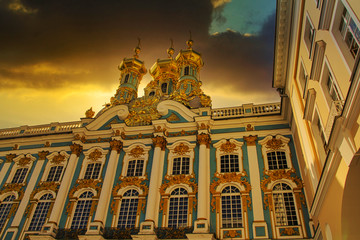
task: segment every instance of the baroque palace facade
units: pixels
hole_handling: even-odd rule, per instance
[[[139,56],[140,48],[136,47],[134,56],[123,60],[119,66],[120,85],[108,104],[96,115],[90,108],[80,121],[0,130],[0,238],[8,240],[21,239],[239,239],[357,239],[360,209],[358,205],[360,174],[359,156],[360,134],[358,129],[360,121],[359,23],[360,3],[355,0],[277,0],[276,40],[273,87],[278,89],[282,102],[257,105],[247,104],[237,107],[215,109],[211,108],[211,98],[202,91],[199,76],[203,63],[201,55],[192,48],[192,40],[187,41],[187,50],[182,50],[173,59],[174,49],[168,48],[169,57],[156,62],[149,71],[154,79],[146,86],[144,97],[137,97],[139,83],[147,71]]]

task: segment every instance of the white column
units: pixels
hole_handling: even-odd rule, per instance
[[[53,232],[53,228],[58,225],[58,223],[60,219],[62,211],[64,207],[67,196],[75,170],[77,161],[80,154],[82,150],[82,146],[74,143],[74,144],[70,145],[70,146],[72,153],[69,158],[68,163],[59,188],[50,216],[48,222],[51,226],[48,230],[49,231]]]
[[[192,232],[203,234],[209,233],[208,210],[208,202],[210,197],[209,184],[209,172],[208,174],[209,168],[208,166],[209,162],[209,157],[207,149],[210,145],[211,140],[209,134],[203,133],[197,135],[197,141],[199,145],[199,160],[198,183],[198,190],[197,219],[195,222],[194,231]]]
[[[13,160],[16,156],[16,154],[9,154],[7,155],[6,156],[6,161],[0,172],[0,184],[1,184],[6,174],[10,167]]]
[[[110,154],[109,161],[107,167],[106,174],[103,183],[101,192],[97,206],[94,222],[96,222],[102,224],[102,228],[105,224],[105,220],[107,215],[111,194],[111,192],[113,185],[118,163],[119,154],[122,148],[122,142],[117,140],[113,140],[110,142],[110,146],[112,150]]]
[[[264,219],[263,204],[263,200],[261,190],[261,182],[259,170],[258,157],[257,153],[256,144],[257,136],[253,136],[244,136],[244,140],[246,141],[247,145],[248,158],[249,166],[249,172],[251,187],[251,194],[253,214],[254,217],[253,222],[253,226],[254,238],[267,238],[268,234],[267,225]],[[265,236],[256,236],[256,228],[261,228],[265,230]]]
[[[159,210],[157,207],[160,199],[159,194],[159,190],[161,183],[160,179],[162,175],[162,166],[161,162],[162,160],[161,156],[163,156],[163,152],[161,152],[165,150],[166,143],[166,139],[161,136],[157,136],[152,139],[153,140],[154,150],[151,173],[149,187],[149,191],[147,201],[147,205],[145,218],[145,222],[141,223],[140,228],[140,234],[149,234],[154,235],[154,227],[158,224],[154,221],[158,218],[155,216],[159,214]],[[156,237],[151,238],[155,239]]]

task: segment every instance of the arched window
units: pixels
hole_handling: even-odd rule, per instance
[[[84,177],[84,179],[98,179],[99,177],[101,167],[101,163],[89,163],[87,166]]]
[[[170,199],[168,219],[168,227],[176,228],[183,227],[187,227],[188,209],[188,195],[187,191],[183,188],[177,188],[171,192]]]
[[[163,93],[167,93],[167,85],[168,87],[167,83],[162,83],[161,86],[161,90]]]
[[[189,65],[188,67],[187,65],[184,69],[184,75],[189,75],[190,69]]]
[[[83,193],[79,196],[79,197],[73,217],[71,227],[71,229],[86,229],[89,219],[91,209],[92,205],[92,198],[94,195],[91,191],[87,191]]]
[[[24,167],[26,168],[18,168],[15,173],[11,183],[23,183],[27,174],[28,170],[28,168]]]
[[[239,172],[240,171],[239,162],[239,156],[236,154],[227,154],[225,155],[221,155],[220,160],[220,165],[221,173],[235,172]]]
[[[124,79],[124,83],[128,83],[129,78],[130,74],[126,74]]]
[[[126,176],[142,176],[143,172],[144,162],[144,160],[136,159],[138,160],[133,160],[129,161],[128,165],[127,174]]]
[[[49,171],[46,181],[46,182],[59,181],[60,181],[60,179],[64,166],[59,165],[57,166],[52,166]]]
[[[269,170],[286,169],[288,168],[287,162],[286,155],[285,151],[269,151],[271,152],[267,152],[267,156],[268,162]]]
[[[221,199],[222,219],[221,217],[222,223],[222,227],[225,228],[238,228],[242,227],[242,218],[241,201],[240,190],[236,187],[232,186],[228,186],[223,189],[223,190],[221,194]]]
[[[45,194],[40,198],[38,204],[37,202],[36,208],[32,217],[32,219],[29,226],[29,231],[40,231],[45,222],[46,218],[47,218],[51,203],[52,198],[53,200],[53,195],[50,193],[46,193],[48,194]]]
[[[273,188],[273,194],[272,192],[273,198],[274,209],[275,211],[276,225],[285,226],[291,226],[298,225],[298,223],[295,204],[292,190],[290,186],[284,183],[277,183]]]
[[[188,157],[178,157],[173,159],[173,165],[172,174],[175,175],[185,174],[189,174],[190,158]]]
[[[117,227],[122,229],[127,228],[135,227],[138,204],[139,198],[138,200],[138,195],[139,195],[138,191],[137,191],[133,189],[126,191],[123,195],[121,202]]]
[[[13,205],[13,201],[15,200],[15,196],[14,195],[10,195],[3,200],[0,205],[0,231],[3,228],[9,215],[11,209]]]

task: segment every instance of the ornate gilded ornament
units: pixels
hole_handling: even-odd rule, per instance
[[[50,147],[51,145],[49,141],[47,141],[44,145],[44,147]]]
[[[257,136],[253,136],[252,135],[248,136],[245,136],[243,137],[245,141],[246,141],[248,146],[255,146],[256,144]]]
[[[150,125],[153,119],[154,120],[159,119],[161,116],[159,112],[157,110],[157,105],[159,101],[159,99],[155,97],[151,98],[147,98],[137,99],[129,106],[129,114],[125,120],[124,120],[127,126],[135,126]]]
[[[240,237],[240,238],[242,237],[241,232],[239,232],[235,230],[227,230],[225,231],[224,232],[224,237],[227,238],[231,238]]]
[[[102,157],[102,153],[97,149],[94,150],[94,151],[89,154],[88,158],[93,161],[97,161],[98,159]]]
[[[165,138],[161,136],[157,136],[153,138],[152,137],[154,147],[159,147],[163,150],[165,150],[165,148],[167,143]]]
[[[222,144],[220,147],[220,151],[226,153],[232,153],[238,150],[239,149],[237,149],[235,144],[230,142],[229,140],[226,140],[226,143]]]
[[[198,132],[196,130],[194,131],[189,131],[181,130],[180,132],[174,133],[167,133],[167,135],[172,137],[181,136],[185,136],[194,135]]]
[[[14,150],[18,150],[18,146],[19,148],[18,144],[15,144],[13,148],[11,149]]]
[[[120,152],[123,146],[123,143],[121,141],[117,140],[111,140],[110,142],[110,146],[111,150],[114,150],[118,152],[116,153],[120,153]]]
[[[183,143],[180,143],[179,145],[175,147],[173,152],[178,155],[185,155],[185,154],[190,152],[189,149],[189,147]]]
[[[199,145],[206,145],[207,148],[209,148],[211,142],[210,135],[208,134],[202,133],[198,135],[197,136],[197,141]]]
[[[265,147],[268,148],[273,149],[271,150],[276,150],[281,148],[285,146],[284,145],[281,139],[278,139],[274,138],[270,140],[266,142],[266,143]]]
[[[247,124],[246,129],[246,131],[253,131],[254,129],[254,128],[251,124]]]
[[[51,163],[56,164],[60,164],[65,161],[65,156],[64,156],[59,153],[58,155],[55,155],[51,161]]]
[[[280,235],[284,236],[283,235],[291,236],[295,235],[299,235],[299,232],[297,228],[284,228],[280,233]]]
[[[31,161],[31,158],[27,157],[24,157],[20,159],[17,164],[20,166],[24,166],[28,165]]]
[[[303,188],[303,183],[301,179],[295,175],[296,172],[294,168],[292,168],[287,170],[287,169],[274,170],[268,171],[270,170],[264,170],[263,174],[264,174],[263,180],[262,180],[260,185],[262,190],[265,192],[269,192],[273,190],[272,189],[268,189],[268,184],[277,180],[286,179],[293,181],[297,186],[297,190]]]
[[[101,179],[78,179],[76,182],[75,186],[70,190],[69,194],[69,198],[74,198],[74,193],[83,188],[91,188],[97,191],[97,196],[99,196],[101,191]]]
[[[139,146],[134,147],[136,148],[131,149],[130,154],[129,152],[129,156],[136,158],[137,158],[145,154],[145,152],[143,148]]]
[[[94,118],[92,117],[96,114],[95,113],[92,109],[92,107],[86,111],[85,114],[86,118]]]
[[[180,119],[176,114],[172,113],[171,113],[169,117],[166,118],[168,122],[171,122],[180,121]]]
[[[13,160],[16,156],[16,154],[7,154],[6,157],[6,162],[12,162]]]
[[[32,192],[29,199],[34,200],[35,195],[40,192],[46,190],[50,190],[56,193],[57,193],[60,186],[60,183],[56,182],[48,182],[42,181],[44,182],[39,182],[39,183],[36,187]]]
[[[1,195],[8,192],[16,192],[20,195],[19,196],[18,200],[21,200],[23,196],[24,192],[24,189],[23,189],[26,184],[24,183],[8,183],[3,186],[0,191],[0,195]]]
[[[160,194],[163,195],[165,194],[166,189],[174,185],[179,184],[185,184],[191,187],[193,191],[192,192],[193,194],[197,193],[197,185],[195,182],[195,175],[193,174],[189,175],[166,175],[165,178],[165,182],[161,185],[160,190]]]
[[[49,153],[49,151],[40,151],[42,152],[38,152],[39,160],[45,160],[46,157]]]
[[[74,143],[71,145],[70,146],[70,147],[72,154],[76,154],[79,158],[81,151],[82,153],[83,147],[81,145]]]

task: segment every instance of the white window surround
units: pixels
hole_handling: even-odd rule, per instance
[[[30,172],[33,165],[33,163],[36,159],[35,157],[30,154],[25,155],[23,154],[13,159],[13,160],[15,163],[12,168],[10,173],[6,181],[7,184],[11,183],[17,170],[17,169],[24,168],[28,168],[28,170],[25,177],[23,182],[20,184],[24,184]],[[25,161],[23,159],[30,159]]]
[[[139,178],[145,178],[145,174],[148,161],[149,155],[148,153],[151,148],[151,146],[146,146],[142,143],[135,143],[124,149],[122,150],[126,153],[123,159],[123,163],[121,175],[122,177],[126,177],[127,175],[128,166],[130,161],[135,160],[144,160],[144,162],[142,174]]]
[[[42,176],[41,181],[45,182],[47,180],[51,167],[58,166],[63,166],[63,168],[59,181],[56,182],[61,182],[62,177],[65,171],[70,155],[65,152],[66,151],[62,151],[60,152],[54,152],[46,156],[48,157],[45,157],[49,160],[46,166],[45,165],[44,173]]]
[[[94,147],[88,150],[89,151],[84,152],[85,157],[82,164],[81,170],[79,175],[79,179],[84,179],[86,171],[88,164],[97,163],[101,163],[101,166],[98,178],[97,179],[101,178],[101,174],[103,170],[104,164],[105,166],[106,156],[109,151],[107,150],[105,150],[99,147]]]
[[[186,157],[190,158],[189,163],[189,172],[188,176],[193,174],[194,164],[194,149],[196,145],[195,143],[190,143],[186,141],[178,141],[167,147],[169,149],[168,160],[167,175],[172,175],[174,159],[180,157]]]
[[[216,148],[216,160],[217,172],[221,174],[221,156],[226,155],[232,154],[233,155],[238,155],[239,167],[239,172],[243,172],[243,155],[242,150],[243,142],[238,141],[234,139],[223,139],[212,145]]]
[[[53,191],[49,190],[45,190],[40,192],[39,192],[35,194],[33,199],[30,200],[30,204],[33,204],[32,208],[32,212],[31,212],[25,227],[24,229],[28,229],[30,224],[32,220],[36,209],[41,197],[45,195],[46,194],[51,194],[53,198],[49,201],[51,201],[50,209],[49,207],[49,212],[51,211],[53,203],[54,203],[56,197],[56,193]],[[26,230],[26,232],[31,232],[33,231]]]
[[[283,151],[285,152],[287,167],[286,169],[290,169],[294,167],[293,166],[291,159],[291,152],[288,144],[290,140],[290,139],[280,135],[276,135],[275,138],[270,135],[259,141],[259,144],[262,145],[262,153],[264,161],[264,164],[265,170],[269,170],[269,169],[268,157],[267,153],[275,151]],[[277,141],[281,143],[276,149],[272,148],[267,145],[268,141],[272,141],[271,140]],[[274,171],[272,170],[270,170],[270,171]]]
[[[141,188],[134,186],[128,186],[124,188],[122,188],[118,191],[116,196],[113,197],[113,201],[116,205],[116,211],[113,215],[112,223],[112,227],[117,227],[119,218],[120,209],[124,193],[130,190],[135,190],[140,194],[136,197],[139,199],[137,208],[140,208],[142,203],[146,198],[144,194],[144,192]],[[140,222],[140,215],[138,215],[137,214],[136,219],[135,227],[138,227]],[[139,211],[139,209],[136,210]]]

